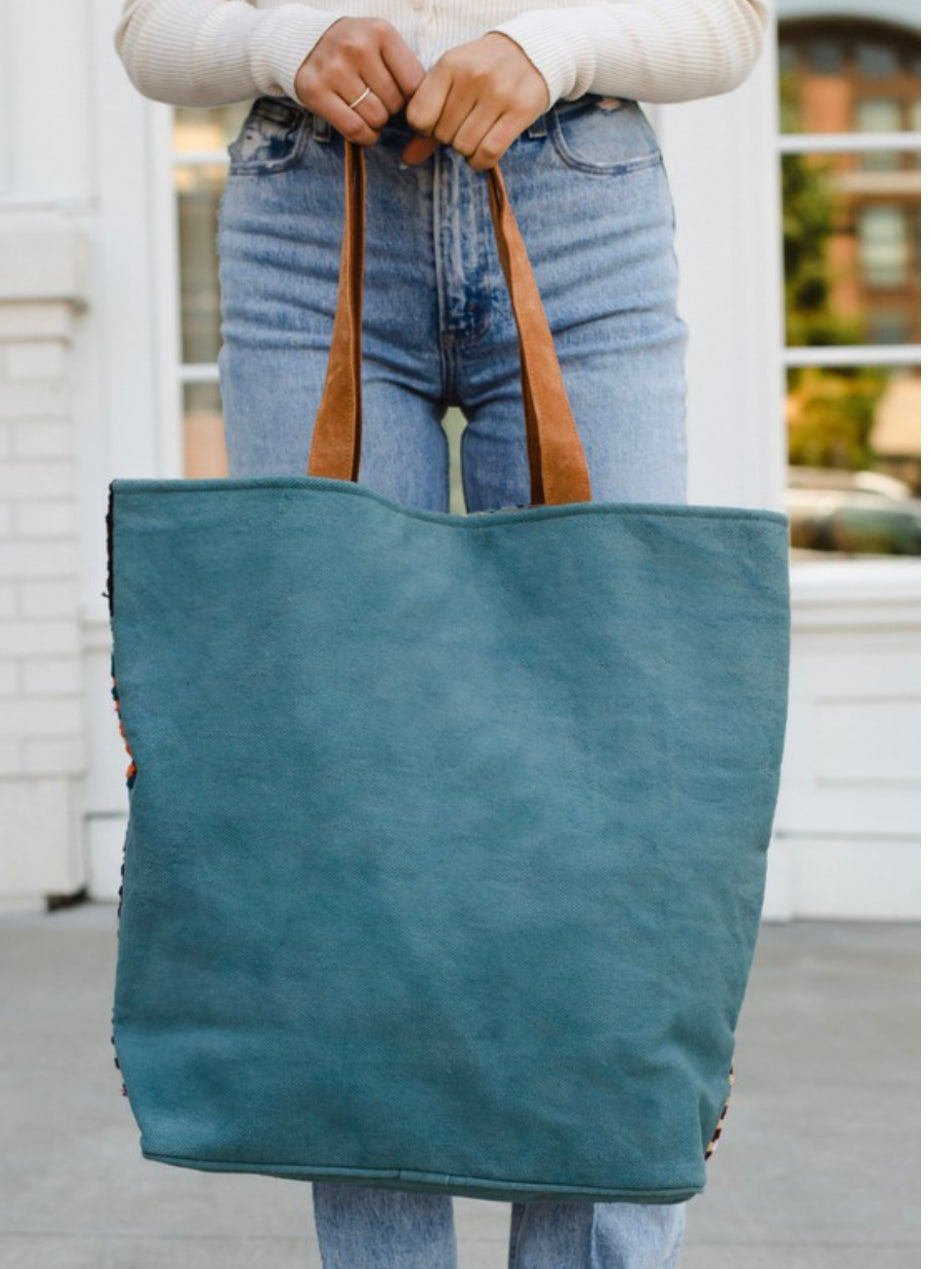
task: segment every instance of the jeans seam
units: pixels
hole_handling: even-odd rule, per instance
[[[438,325],[440,349],[451,351],[458,347],[468,348],[484,339],[492,328],[494,309],[494,297],[489,298],[487,312],[479,327],[466,331],[459,331],[448,325],[445,308],[445,285],[442,235],[443,205],[443,174],[440,156],[438,152],[432,156],[433,166],[433,247],[438,305]],[[490,268],[485,271],[485,283],[489,289],[493,289]],[[483,183],[488,180],[483,172],[480,176]],[[448,384],[444,383],[444,392],[448,391]],[[490,207],[486,212],[490,219]],[[494,259],[498,258],[495,248]],[[452,368],[450,364],[450,384]]]

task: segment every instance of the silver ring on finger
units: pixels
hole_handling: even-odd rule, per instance
[[[365,89],[356,100],[348,104],[349,108],[353,109],[359,105],[372,91],[370,86],[365,88]]]

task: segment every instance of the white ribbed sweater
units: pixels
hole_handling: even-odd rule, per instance
[[[689,100],[729,91],[743,81],[757,60],[768,21],[770,0],[619,0],[591,5],[574,0],[545,0],[528,10],[517,0],[316,0],[313,5],[287,0],[125,0],[113,42],[133,84],[146,97],[175,104],[204,107],[246,100],[265,94],[297,98],[293,78],[306,56],[328,27],[340,16],[382,17],[393,24],[427,70],[448,49],[492,30],[503,32],[517,42],[548,83],[550,107],[558,98],[574,99],[587,91],[654,103]]]

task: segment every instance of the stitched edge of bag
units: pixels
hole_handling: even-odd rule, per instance
[[[705,1187],[684,1186],[655,1189],[616,1189],[592,1186],[568,1186],[539,1182],[469,1176],[402,1168],[392,1169],[369,1169],[320,1165],[268,1163],[260,1161],[234,1162],[167,1154],[151,1151],[142,1146],[141,1151],[143,1158],[172,1165],[219,1172],[250,1172],[287,1177],[302,1176],[354,1180],[360,1183],[388,1185],[392,1182],[405,1181],[422,1190],[447,1191],[450,1186],[473,1189],[487,1195],[489,1191],[510,1191],[557,1199],[564,1196],[585,1197],[607,1200],[639,1197],[642,1201],[662,1203],[678,1201],[701,1193]]]
[[[226,493],[247,489],[306,490],[312,487],[319,491],[364,497],[410,517],[457,528],[484,529],[498,523],[523,524],[535,519],[623,512],[640,516],[645,514],[682,516],[690,518],[766,521],[786,528],[789,523],[788,514],[770,508],[663,502],[638,502],[631,500],[610,500],[563,504],[536,504],[516,514],[499,509],[489,509],[487,519],[470,514],[434,511],[404,505],[369,487],[353,482],[318,476],[275,475],[260,477],[187,478],[120,478],[114,481],[121,495],[205,492]],[[499,522],[491,517],[500,514]]]

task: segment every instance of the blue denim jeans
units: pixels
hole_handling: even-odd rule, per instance
[[[560,103],[517,138],[501,158],[500,167],[539,287],[588,463],[594,500],[686,501],[685,326],[678,313],[673,209],[666,172],[653,130],[637,102],[591,96]],[[516,329],[495,246],[486,179],[450,147],[442,146],[423,164],[400,170],[400,156],[410,132],[398,115],[365,153],[367,188],[362,354],[364,434],[358,481],[404,504],[430,510],[448,510],[449,454],[442,418],[448,406],[458,405],[467,421],[461,444],[462,483],[468,512],[530,502]],[[311,433],[325,373],[337,286],[343,218],[343,145],[340,133],[288,100],[262,98],[230,149],[230,168],[220,207],[218,242],[223,319],[219,366],[230,474],[305,473]]]
[[[589,467],[593,500],[686,502],[687,468],[684,356],[688,332],[677,310],[674,210],[657,138],[637,102],[591,95],[558,103],[520,134],[499,163],[536,277]],[[367,185],[363,323],[363,442],[358,481],[405,505],[449,511],[449,452],[442,417],[455,405],[465,417],[460,458],[466,509],[471,512],[530,502],[518,345],[509,296],[496,252],[485,177],[445,145],[421,165],[403,168],[399,159],[411,132],[398,114],[365,153]],[[258,98],[230,151],[217,232],[222,312],[219,370],[230,475],[304,474],[326,368],[337,285],[343,220],[343,140],[328,123],[285,98]],[[546,1202],[512,1203],[508,1269],[674,1269],[684,1234],[684,1204]],[[317,1234],[325,1269],[454,1269],[456,1258],[452,1200],[446,1196],[318,1180],[312,1186]]]

